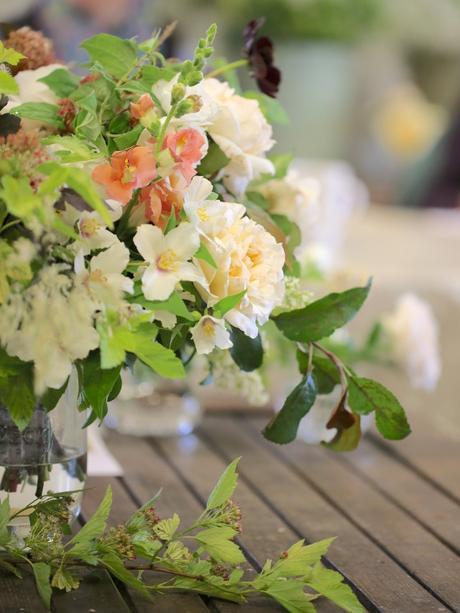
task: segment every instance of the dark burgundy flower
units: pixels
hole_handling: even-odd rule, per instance
[[[281,73],[279,69],[273,65],[274,60],[272,40],[265,36],[256,38],[258,30],[262,27],[265,22],[265,18],[259,18],[249,22],[245,28],[243,33],[244,43],[243,52],[249,60],[250,71],[251,75],[255,78],[259,88],[262,92],[271,97],[276,97],[281,79]]]

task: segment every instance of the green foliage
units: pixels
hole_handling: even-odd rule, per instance
[[[250,372],[260,367],[263,361],[263,347],[261,338],[259,333],[255,338],[251,338],[238,329],[232,326],[230,335],[233,345],[230,349],[231,356],[240,369],[246,372]]]
[[[11,417],[14,422],[21,431],[25,429],[31,417],[37,402],[33,388],[33,377],[32,364],[23,362],[16,358],[9,356],[4,349],[0,346],[0,404],[8,408]]]
[[[16,66],[22,59],[25,59],[25,56],[17,51],[13,48],[5,47],[2,41],[0,41],[0,64],[8,64],[12,66]]]
[[[109,74],[118,79],[128,75],[134,67],[137,58],[136,47],[135,43],[129,40],[125,40],[109,34],[103,33],[94,36],[84,41],[80,46],[86,50],[92,62],[100,64]]]
[[[337,329],[342,327],[352,319],[360,309],[368,295],[370,288],[370,282],[364,287],[353,288],[340,293],[332,293],[308,305],[302,309],[286,312],[272,318],[276,325],[288,339],[299,342],[313,342],[329,336]]]
[[[286,125],[289,124],[289,117],[280,102],[275,98],[270,97],[261,92],[251,90],[243,93],[244,97],[256,100],[259,104],[261,110],[268,122],[272,124]]]
[[[55,127],[59,129],[65,128],[64,127],[63,121],[59,114],[59,107],[53,104],[44,102],[26,102],[10,110],[11,114],[24,118],[38,121]]]
[[[121,365],[116,366],[110,369],[102,369],[100,364],[101,360],[99,351],[93,351],[89,355],[79,366],[78,370],[80,391],[80,406],[82,409],[90,407],[92,411],[92,417],[102,420],[106,416],[108,408],[107,404],[113,389],[119,378]]]
[[[399,440],[408,436],[411,431],[403,408],[397,398],[386,388],[381,384],[371,379],[353,376],[349,376],[349,405],[353,412],[360,415],[364,415],[375,411],[375,417],[376,425],[379,431],[385,438],[393,440]]]
[[[216,317],[222,318],[227,313],[238,305],[246,294],[246,290],[233,295],[228,296],[222,299],[216,303],[213,307],[213,312]]]
[[[191,526],[182,528],[178,514],[160,520],[154,507],[158,494],[144,505],[125,523],[113,528],[106,528],[112,502],[110,487],[96,512],[70,540],[65,538],[64,526],[56,526],[55,515],[65,516],[71,493],[44,496],[16,514],[29,516],[32,530],[23,543],[5,527],[13,516],[7,500],[0,504],[0,568],[19,577],[25,561],[29,563],[35,578],[37,590],[47,608],[51,608],[53,590],[71,591],[79,588],[79,580],[72,574],[75,566],[103,567],[120,582],[148,597],[152,594],[163,593],[168,589],[189,591],[237,603],[245,603],[255,595],[262,594],[271,597],[289,611],[297,613],[314,612],[313,600],[322,594],[349,613],[360,613],[364,610],[339,573],[325,568],[320,561],[334,539],[327,539],[307,545],[301,540],[281,554],[275,562],[268,560],[260,573],[249,579],[245,578],[243,570],[238,566],[246,560],[235,539],[240,531],[240,510],[231,499],[237,483],[237,458],[227,467],[209,497],[207,507]],[[144,583],[142,573],[143,569],[160,570],[164,580],[154,585]]]
[[[59,98],[68,98],[78,86],[79,82],[78,78],[68,70],[63,68],[58,68],[38,81],[45,83]]]
[[[288,396],[281,410],[277,413],[263,431],[265,438],[279,444],[285,444],[295,440],[299,424],[301,420],[308,412],[312,407],[316,398],[316,391],[315,382],[311,374],[306,374],[301,381]]]
[[[17,83],[13,77],[8,73],[0,70],[0,94],[14,95],[19,93],[19,88]]]
[[[202,260],[209,264],[213,268],[217,269],[217,265],[212,255],[204,244],[201,244],[199,248],[194,255],[195,258]]]
[[[207,177],[212,177],[229,163],[229,159],[214,141],[210,141],[208,150],[206,155],[201,162],[197,170],[200,175]]]

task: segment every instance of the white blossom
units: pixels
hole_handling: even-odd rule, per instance
[[[226,329],[224,320],[207,315],[205,315],[200,320],[190,331],[198,354],[210,354],[216,347],[220,349],[229,349],[233,344],[231,340],[229,331]]]

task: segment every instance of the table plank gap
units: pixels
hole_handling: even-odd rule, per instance
[[[424,440],[421,445],[416,447],[411,440],[412,451],[405,449],[409,444],[409,438],[404,440],[404,445],[397,446],[381,439],[377,434],[369,433],[369,437],[373,444],[391,457],[410,469],[434,488],[447,497],[453,502],[460,505],[460,480],[458,476],[459,454],[459,442],[453,449],[449,442],[449,449],[440,449],[434,441]],[[425,458],[421,459],[417,456],[419,452],[424,454],[429,453],[433,454],[429,460]],[[455,467],[451,464],[455,457]],[[455,475],[449,476],[455,469]],[[442,471],[448,472],[447,476]]]
[[[261,437],[253,420],[245,420],[248,425],[247,431],[259,445],[284,463],[298,476],[310,485],[375,544],[379,547],[410,576],[448,609],[455,611],[460,601],[460,592],[458,588],[456,577],[460,576],[460,559],[452,552],[378,492],[368,487],[366,483],[331,458],[336,454],[323,449],[306,445],[300,442],[292,443],[288,446],[274,446]],[[334,483],[334,487],[325,488],[324,483],[330,484]],[[362,500],[366,501],[365,505],[360,504]]]
[[[344,464],[351,471],[365,481],[369,486],[378,491],[452,551],[455,555],[460,555],[460,510],[457,504],[406,465],[400,462],[373,443],[373,440],[367,437],[362,440],[359,448],[351,454],[339,454],[332,456],[334,460]]]
[[[277,512],[283,516],[300,535],[309,541],[339,535],[327,558],[376,606],[382,610],[413,613],[415,606],[424,611],[436,611],[443,610],[441,602],[415,581],[391,558],[340,512],[326,501],[314,487],[292,471],[291,467],[277,458],[275,446],[269,443],[265,445],[260,433],[253,430],[249,422],[241,418],[231,420],[207,417],[201,429],[228,456],[243,455],[240,471],[259,491],[269,498]],[[391,590],[384,587],[391,585]]]

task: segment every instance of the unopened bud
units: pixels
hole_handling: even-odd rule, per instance
[[[173,86],[171,96],[171,104],[176,104],[182,100],[184,98],[186,90],[184,84],[179,82]]]

